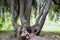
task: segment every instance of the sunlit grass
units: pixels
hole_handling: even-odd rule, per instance
[[[60,24],[50,20],[46,20],[42,29],[42,31],[49,32],[60,32]],[[0,26],[1,27],[0,30],[1,31],[6,31],[13,30],[14,29],[12,25],[11,18],[12,17],[8,17],[8,19],[6,16],[5,24],[4,22],[2,27]],[[31,18],[30,22],[31,20],[30,24],[33,25],[35,22],[36,21],[35,18],[31,17]],[[19,21],[20,19],[18,19],[17,23],[20,24],[22,23]]]
[[[42,29],[42,31],[49,32],[60,32],[60,24],[57,23],[53,21],[47,20],[46,20],[44,25]]]

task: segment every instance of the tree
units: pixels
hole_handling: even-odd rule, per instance
[[[43,2],[43,9],[41,9],[41,11],[38,16],[36,20],[36,24],[35,22],[34,26],[31,27],[30,24],[30,15],[32,4],[32,0],[19,0],[18,4],[19,2],[18,8],[19,6],[18,10],[20,10],[19,13],[21,21],[22,24],[20,30],[19,27],[17,28],[16,20],[18,19],[14,19],[17,17],[15,17],[14,4],[14,0],[11,0],[11,11],[13,20],[12,18],[12,20],[13,24],[16,29],[16,31],[17,35],[16,33],[18,39],[19,38],[22,37],[23,39],[26,35],[27,38],[27,34],[29,37],[30,34],[39,35],[40,32],[44,23],[46,17],[51,3],[52,1],[53,0],[46,1],[45,4]],[[40,9],[39,8],[39,10],[40,10]],[[18,29],[19,29],[19,30],[18,31]],[[32,31],[31,32],[31,30],[32,30]],[[20,35],[20,33],[21,33],[21,34]]]
[[[39,35],[39,33],[40,33],[45,21],[47,15],[51,4],[52,2],[53,1],[56,5],[57,3],[56,4],[55,0],[44,0],[42,7],[44,8],[40,8],[41,7],[39,5],[39,9],[40,7],[39,11],[38,14],[40,15],[37,15],[36,21],[34,25],[31,27],[30,25],[30,21],[31,7],[34,5],[32,5],[34,1],[32,1],[34,0],[18,0],[18,15],[15,16],[14,3],[16,1],[12,0],[11,1],[11,7],[12,19],[13,25],[15,28],[16,34],[15,34],[18,39],[26,40],[30,38],[31,34],[34,35]],[[23,25],[20,25],[20,28],[17,24],[17,19],[18,17],[16,16],[20,16],[21,24]],[[38,1],[35,0],[35,1],[36,2]],[[59,5],[60,4],[58,4],[58,5]],[[37,5],[36,6],[37,8]],[[37,9],[36,8],[36,10],[37,10]],[[16,19],[16,17],[17,17],[17,18]]]
[[[15,35],[15,37],[19,40],[29,40],[31,37],[32,34],[32,37],[39,35],[39,33],[40,33],[45,21],[47,15],[51,4],[52,2],[52,1],[56,4],[60,5],[60,3],[58,3],[54,0],[42,0],[44,1],[41,0],[36,1],[38,0],[12,0],[8,1],[8,0],[7,1],[9,4],[11,8],[12,18],[12,23],[15,29],[14,31],[16,32]],[[30,26],[30,18],[32,7],[36,10],[36,13],[35,12],[36,17],[36,21],[34,25]],[[21,23],[23,25],[18,25],[17,22],[18,17],[20,17]],[[40,2],[43,2],[41,5]],[[40,12],[37,13],[38,10]],[[17,9],[14,8],[17,7]],[[37,2],[39,1],[39,3]],[[11,4],[10,5],[10,3],[11,3]],[[38,9],[37,10],[37,8],[38,8]],[[16,10],[17,10],[17,11],[16,12]]]

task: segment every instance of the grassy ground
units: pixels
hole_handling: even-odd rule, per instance
[[[60,23],[55,23],[57,22],[51,21],[46,19],[45,23],[42,29],[42,31],[49,32],[60,32]],[[8,19],[10,20],[6,19],[6,22],[1,24],[3,24],[3,26],[0,25],[0,30],[5,31],[6,29],[6,31],[10,30],[14,30],[13,29],[11,21],[11,18]],[[30,18],[33,19],[31,21],[31,25],[35,23],[35,19],[34,18]],[[18,21],[20,22],[19,19]],[[1,22],[0,21],[0,23],[1,23]],[[19,23],[18,22],[18,24],[19,24]]]
[[[52,21],[46,20],[44,25],[40,34],[41,40],[43,38],[45,40],[60,40],[60,24],[58,23],[56,23]],[[0,31],[0,40],[5,40],[5,37],[8,35],[6,34],[10,35],[12,33],[6,33],[5,31],[3,32]],[[4,30],[6,27],[4,28],[3,26]],[[8,30],[7,28],[6,30]],[[11,28],[10,29],[11,31]]]
[[[60,32],[60,24],[53,21],[46,20],[46,21],[42,29],[42,31],[51,32]]]
[[[49,32],[60,32],[60,24],[58,23],[56,23],[52,21],[46,20],[44,25],[42,29],[42,31]],[[4,23],[5,27],[4,25],[0,30],[5,30],[3,31],[8,30],[13,30],[13,27],[11,26],[6,25],[8,24],[5,25]]]

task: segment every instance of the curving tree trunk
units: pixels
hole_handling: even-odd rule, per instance
[[[45,5],[43,7],[42,12],[40,12],[40,14],[37,18],[36,23],[33,27],[33,29],[30,25],[30,15],[32,4],[32,0],[19,0],[18,3],[18,14],[16,17],[15,15],[14,4],[14,0],[11,0],[11,7],[12,19],[13,25],[16,29],[16,38],[18,38],[18,40],[21,40],[19,39],[24,40],[33,40],[29,38],[31,38],[31,33],[33,36],[32,37],[35,35],[39,35],[40,32],[43,26],[45,20],[48,13],[49,8],[52,1],[53,0],[48,0],[50,1],[47,0],[47,3],[45,3]],[[20,15],[21,23],[22,23],[21,27],[18,27],[17,24],[17,19],[15,18],[18,18],[18,15]],[[39,22],[39,20],[40,20],[40,21]],[[37,40],[37,39],[36,38],[36,40]]]
[[[44,0],[44,2],[43,3],[42,6],[40,5],[40,3],[37,4],[37,2],[38,0],[5,0],[5,2],[8,2],[9,6],[10,6],[10,10],[12,15],[12,24],[14,28],[14,32],[13,33],[16,33],[14,35],[9,36],[9,37],[3,40],[45,40],[45,39],[39,37],[39,34],[41,32],[41,30],[44,24],[46,17],[48,13],[51,3],[54,2],[54,4],[60,5],[60,3],[55,1],[55,0]],[[31,26],[30,26],[30,14],[31,14],[32,7],[35,8],[35,17],[36,17],[36,21],[35,21],[35,24]],[[0,2],[0,13],[1,13],[1,11],[3,11],[3,13],[4,13],[4,8],[2,9],[2,7],[1,7],[2,4],[1,2],[2,0]],[[17,24],[17,19],[20,18],[20,21],[21,21],[21,25],[19,25]],[[37,10],[39,11],[37,16]],[[4,17],[2,21],[4,21],[5,20]],[[39,1],[42,1],[42,0],[39,0]],[[39,7],[39,9],[36,8]],[[40,6],[42,7],[40,8]],[[4,16],[4,14],[3,15]],[[3,0],[4,1],[4,0]],[[39,5],[39,6],[38,5]],[[47,39],[46,40],[47,40]]]
[[[14,10],[15,0],[11,0],[11,13],[12,13],[12,23],[15,29],[15,31],[16,33],[15,33],[15,36],[17,38],[17,40],[40,40],[40,37],[39,36],[37,37],[37,35],[39,35],[40,32],[40,33],[43,26],[47,15],[47,16],[49,9],[52,2],[52,1],[55,2],[54,0],[45,0],[45,3],[43,4],[42,9],[39,9],[40,12],[39,12],[39,15],[38,14],[36,20],[35,24],[32,27],[30,26],[30,13],[31,13],[31,9],[33,5],[32,3],[33,0],[18,0],[18,12],[17,15],[15,14],[15,9]],[[18,19],[18,17],[20,17],[21,23],[22,25],[18,26],[18,24],[17,24],[17,19]],[[36,1],[36,0],[35,1]],[[16,16],[15,15],[16,15]],[[37,39],[36,39],[37,38]]]

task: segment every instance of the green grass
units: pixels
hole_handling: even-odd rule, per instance
[[[53,21],[47,20],[45,21],[45,23],[42,29],[42,31],[44,31],[44,32],[60,32],[60,24]],[[12,22],[11,22],[11,18],[8,19],[6,19],[6,22],[5,23],[2,23],[3,24],[1,28],[1,24],[0,24],[0,31],[9,31],[9,30],[13,30],[14,28],[13,29]],[[33,25],[35,23],[36,20],[34,18],[30,18],[32,19],[30,24]],[[21,24],[18,18],[18,24]],[[1,22],[0,23],[1,23]]]
[[[44,26],[43,25],[42,31],[49,32],[60,32],[60,24],[53,21],[47,20],[46,19]]]

